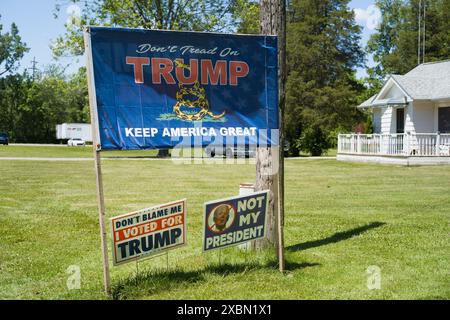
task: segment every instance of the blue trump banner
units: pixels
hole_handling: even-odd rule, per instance
[[[218,249],[258,239],[265,237],[266,231],[266,222],[269,191],[262,191],[247,195],[212,201],[204,204],[204,226],[203,251]]]
[[[231,142],[249,145],[269,146],[278,144],[278,127],[277,40],[275,36],[239,35],[209,33],[91,27],[87,31],[91,60],[96,107],[93,113],[98,130],[96,134],[102,149],[145,149],[172,148],[184,140],[195,141],[196,146]]]

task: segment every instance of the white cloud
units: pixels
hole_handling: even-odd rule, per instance
[[[360,24],[363,25],[370,30],[374,30],[379,26],[381,19],[381,13],[379,9],[376,5],[370,5],[365,9],[360,8],[356,8],[354,9],[355,17],[356,21]]]

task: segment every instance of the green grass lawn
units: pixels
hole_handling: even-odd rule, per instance
[[[69,147],[65,145],[45,146],[21,145],[12,145],[6,146],[0,145],[0,157],[37,157],[62,158],[66,157],[73,158],[79,157],[86,158],[93,157],[92,150],[92,146],[78,147]],[[157,154],[157,150],[133,150],[119,151],[116,150],[112,151],[103,151],[101,156],[106,158],[117,157],[130,157],[134,158],[145,157],[155,157]],[[336,149],[330,149],[322,155],[325,156],[336,156]],[[198,150],[193,150],[190,154],[197,156],[203,152]],[[300,157],[307,157],[311,155],[305,152],[301,152]],[[189,153],[187,152],[181,155],[187,156]]]
[[[223,250],[219,258],[219,252],[201,253],[202,202],[237,194],[239,182],[253,181],[255,177],[254,166],[249,164],[227,165],[202,165],[168,161],[104,161],[103,166],[107,216],[113,216],[150,206],[186,197],[188,201],[188,245],[170,253],[168,270],[165,256],[111,268],[114,298],[127,299],[419,299],[450,299],[450,244],[449,239],[450,167],[404,167],[341,163],[331,160],[286,160],[286,217],[285,232],[287,271],[284,276],[277,271],[276,260],[272,251],[245,253],[234,247]],[[0,164],[0,299],[76,299],[103,299],[102,269],[93,162],[35,162],[2,160]],[[81,290],[68,290],[66,270],[71,264],[81,267]],[[367,284],[369,265],[381,268],[381,289],[369,291]]]
[[[49,158],[93,158],[92,146],[76,147],[69,147],[66,145],[42,146],[24,145],[13,145],[3,146],[0,146],[0,157],[34,157],[38,158],[42,157]],[[157,154],[157,150],[135,150],[119,151],[113,150],[115,151],[106,151],[102,152],[102,157],[155,157]]]

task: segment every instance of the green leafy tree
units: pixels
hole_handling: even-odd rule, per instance
[[[15,71],[18,67],[18,63],[23,56],[29,49],[27,48],[25,43],[23,43],[19,34],[19,31],[15,23],[11,24],[10,32],[2,33],[3,26],[0,22],[0,76],[9,72]]]
[[[51,66],[43,72],[39,72],[38,76],[33,79],[26,73],[22,75],[11,75],[0,79],[0,131],[9,133],[11,141],[36,143],[41,142],[56,142],[56,124],[67,122],[88,122],[89,118],[87,89],[85,72],[82,68],[77,74],[66,76],[63,70],[55,66]]]
[[[399,36],[399,34],[402,17],[403,0],[377,0],[375,5],[380,9],[382,17],[382,21],[376,32],[370,38],[367,47],[367,51],[373,54],[373,59],[377,64],[374,68],[370,68],[368,72],[371,78],[379,77],[384,77],[384,74],[391,72],[388,66],[395,65],[397,61],[393,61],[394,58],[389,56],[391,52],[396,46],[396,42]],[[387,67],[383,69],[383,64]]]
[[[26,74],[13,74],[15,75],[10,75],[0,78],[0,132],[8,132],[11,142],[17,141],[17,137],[20,136],[23,130],[20,124],[21,120],[20,107],[25,103],[27,90],[31,85],[31,78]]]
[[[67,82],[67,87],[66,94],[68,107],[67,111],[66,116],[71,122],[80,123],[90,123],[90,117],[89,100],[88,93],[86,72],[86,68],[83,67],[78,70],[78,72],[70,77]]]
[[[232,18],[237,24],[236,32],[244,34],[259,34],[260,28],[260,23],[259,19],[260,11],[259,1],[243,0],[235,0],[235,1],[232,7]]]
[[[334,129],[340,127],[350,130],[355,123],[359,122],[362,115],[355,107],[358,103],[359,93],[366,90],[363,84],[355,79],[355,69],[364,65],[364,53],[359,44],[361,30],[355,21],[353,12],[348,8],[348,0],[327,0],[323,1],[303,0],[293,0],[288,9],[287,40],[287,58],[288,76],[286,88],[286,137],[291,143],[294,154],[298,154],[300,144],[295,143],[305,130],[314,134],[318,130],[311,130],[307,128],[321,128],[321,133],[326,136]]]
[[[231,12],[236,12],[235,7],[244,2],[239,0],[94,0],[90,1],[84,0],[73,0],[73,3],[80,5],[82,9],[79,17],[75,17],[66,24],[66,32],[56,40],[52,47],[55,57],[70,55],[81,55],[84,51],[82,30],[88,25],[97,25],[121,27],[156,29],[206,31],[231,30],[235,23],[231,16]],[[62,5],[58,2],[55,12],[55,18],[59,13]]]
[[[382,21],[376,33],[372,35],[368,43],[368,52],[374,54],[374,60],[377,64],[371,71],[374,77],[383,78],[389,74],[405,74],[417,65],[419,18],[419,0],[412,0],[408,1],[400,0],[379,0],[375,2],[380,9],[382,14]],[[422,4],[426,4],[426,16],[425,21],[422,16],[421,25],[426,24],[426,31],[425,62],[450,59],[450,0],[421,0]]]
[[[302,133],[300,137],[296,142],[296,147],[301,150],[304,150],[308,152],[313,156],[321,156],[324,152],[326,150],[332,146],[330,143],[328,138],[319,125],[314,125],[314,126],[306,128]]]

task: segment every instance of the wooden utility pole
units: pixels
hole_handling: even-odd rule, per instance
[[[278,95],[279,111],[279,145],[274,147],[258,148],[256,155],[256,179],[255,190],[270,190],[270,197],[268,215],[268,223],[267,228],[268,235],[267,239],[256,241],[255,248],[260,248],[275,245],[279,262],[279,268],[282,273],[284,269],[284,233],[283,229],[284,225],[284,156],[283,152],[284,146],[284,120],[285,98],[286,64],[286,7],[285,0],[260,0],[260,30],[261,34],[278,36],[278,85],[279,91]]]

